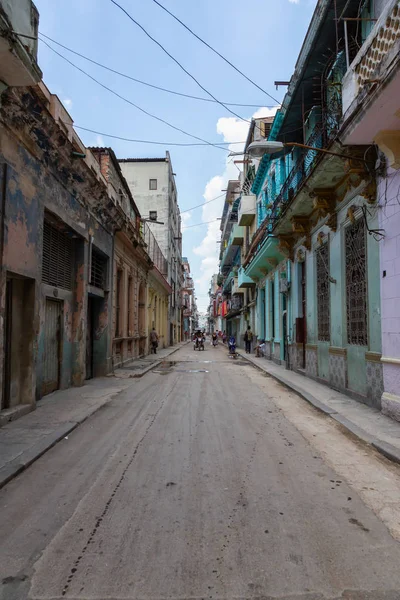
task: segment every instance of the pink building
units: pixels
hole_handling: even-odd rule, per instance
[[[382,412],[400,421],[400,4],[399,0],[380,0],[376,4],[374,17],[377,21],[353,62],[349,66],[343,82],[343,99],[344,119],[349,125],[342,141],[346,144],[377,144],[382,153],[376,167],[376,172],[371,174],[371,187],[377,181],[379,227],[384,231],[370,233],[380,239],[380,271],[376,278],[376,286],[380,285],[381,297],[382,353],[380,358],[383,368],[384,391],[381,400]]]

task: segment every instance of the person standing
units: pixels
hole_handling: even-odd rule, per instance
[[[157,353],[157,349],[159,340],[159,337],[154,327],[153,328],[150,334],[150,336],[151,348],[155,355]]]
[[[251,353],[251,346],[253,338],[253,334],[249,325],[244,335],[245,347],[246,354],[247,353]]]

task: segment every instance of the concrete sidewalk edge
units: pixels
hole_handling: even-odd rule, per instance
[[[373,436],[348,419],[307,392],[292,382],[287,380],[283,375],[271,372],[266,368],[255,362],[248,356],[239,352],[239,356],[247,361],[255,367],[272,377],[289,389],[296,393],[315,408],[337,422],[350,433],[362,441],[371,445],[380,453],[393,462],[400,464],[400,449],[388,443]]]

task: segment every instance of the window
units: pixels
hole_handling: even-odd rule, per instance
[[[44,221],[43,242],[42,271],[42,279],[43,283],[68,290],[72,290],[72,238],[66,233],[58,229],[47,221]]]
[[[119,338],[120,334],[120,322],[121,298],[122,276],[122,270],[118,269],[117,272],[116,298],[116,302],[115,325],[115,337]]]
[[[92,252],[91,264],[90,279],[90,285],[103,290],[105,289],[106,279],[106,260],[100,253],[93,249]]]
[[[152,190],[157,190],[157,179],[150,179],[149,182],[149,189]]]
[[[361,218],[345,229],[345,249],[346,285],[347,330],[347,338],[348,344],[367,346],[368,342],[367,315],[367,261],[366,238],[366,231],[364,219]]]
[[[328,243],[325,243],[320,246],[316,252],[316,266],[317,288],[317,304],[318,326],[318,341],[330,341],[330,293],[329,270],[329,247]]]
[[[157,221],[157,211],[152,211],[154,210],[150,211],[149,212],[149,217],[150,221]]]
[[[133,329],[132,318],[132,312],[133,288],[133,280],[132,276],[128,276],[128,284],[127,305],[127,323],[128,333],[127,331],[128,336],[130,336]]]

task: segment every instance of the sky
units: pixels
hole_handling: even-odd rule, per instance
[[[101,133],[92,133],[76,128],[86,146],[111,146],[119,158],[138,157],[163,157],[169,149],[176,180],[183,225],[183,255],[188,257],[195,283],[199,309],[204,312],[208,304],[208,290],[212,274],[217,272],[220,234],[217,218],[221,216],[224,198],[200,205],[222,194],[228,180],[237,178],[238,168],[228,156],[229,149],[239,151],[243,145],[228,145],[228,152],[211,146],[173,146],[172,143],[197,143],[194,139],[143,113],[131,102],[174,126],[208,142],[245,142],[250,117],[272,115],[286,88],[275,89],[274,81],[290,79],[317,0],[227,0],[158,0],[168,9],[274,98],[273,100],[249,82],[195,38],[152,0],[117,0],[204,88],[220,101],[248,105],[230,107],[238,116],[231,115],[221,104],[178,96],[146,86],[105,70],[46,40],[51,46],[104,85],[129,101],[123,100],[88,77],[56,54],[40,40],[39,45],[39,61],[44,81],[52,93],[57,94],[73,118],[74,124]],[[81,54],[133,78],[180,93],[210,98],[181,68],[110,0],[34,0],[40,14],[39,32]],[[113,139],[106,134],[132,139],[163,142],[155,145]]]

